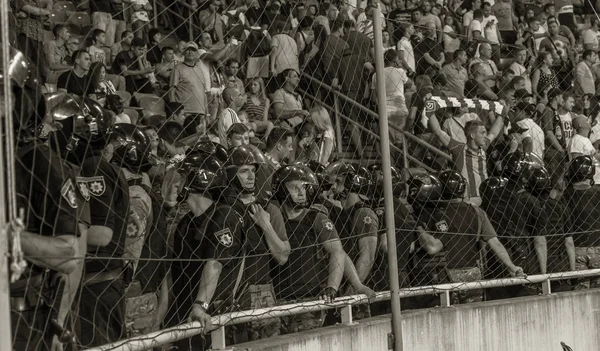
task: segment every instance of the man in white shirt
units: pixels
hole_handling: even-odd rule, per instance
[[[569,156],[571,160],[579,156],[592,156],[595,166],[596,171],[594,177],[595,184],[600,184],[600,154],[594,147],[588,136],[590,133],[591,127],[586,116],[577,115],[573,120],[573,128],[576,133],[571,139],[568,148]]]
[[[577,63],[574,83],[575,93],[576,96],[582,96],[587,94],[591,95],[595,95],[596,90],[595,83],[596,77],[594,72],[592,68],[596,64],[598,55],[597,53],[591,50],[586,50],[582,53],[581,60],[578,64]]]
[[[242,121],[238,115],[238,113],[244,104],[246,99],[237,89],[229,87],[224,89],[222,96],[224,103],[227,107],[227,108],[223,110],[217,121],[218,135],[222,145],[228,148],[227,141],[227,132],[232,125],[238,123],[242,123]]]
[[[492,58],[497,66],[500,62],[500,50],[501,38],[497,24],[498,24],[497,16],[492,15],[492,7],[489,2],[485,2],[483,6],[483,19],[481,23],[484,33],[485,39],[491,44],[492,48]]]
[[[532,118],[536,111],[536,106],[528,102],[522,101],[516,104],[516,124],[524,130],[521,134],[523,141],[523,151],[526,153],[531,153],[537,155],[541,161],[543,159],[545,147],[545,135],[543,130]]]

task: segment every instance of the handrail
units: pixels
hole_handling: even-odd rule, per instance
[[[400,289],[400,298],[443,293],[442,300],[451,292],[538,283],[547,283],[554,280],[561,280],[588,277],[600,275],[600,269],[592,269],[592,270],[576,271],[535,275],[524,277],[506,278],[472,282],[460,282]],[[213,330],[218,330],[227,325],[241,324],[263,318],[276,318],[314,311],[328,310],[334,308],[345,307],[368,302],[367,296],[362,294],[338,298],[333,303],[327,303],[323,301],[315,301],[289,304],[265,308],[228,313],[212,317]],[[199,322],[191,322],[141,336],[134,337],[91,349],[87,351],[140,351],[156,347],[194,336],[203,332]],[[377,294],[370,302],[390,300],[390,291],[384,291]],[[550,293],[550,288],[548,284],[544,289],[546,295]]]
[[[316,103],[327,109],[331,112],[336,113],[347,121],[355,125],[364,132],[375,137],[380,137],[377,134],[345,115],[340,112],[336,110],[325,102],[321,101],[311,94],[299,88],[300,91],[306,96],[312,99]],[[437,171],[425,164],[421,161],[407,153],[406,154],[407,158],[414,163],[430,172],[435,172]],[[396,145],[391,144],[390,147],[396,151],[404,154],[404,151]],[[340,139],[337,143],[341,143]]]
[[[343,93],[337,89],[303,72],[302,75],[308,79],[314,82],[318,85],[332,92],[337,96],[341,98],[355,107],[368,114],[375,119],[379,120],[379,115],[375,112],[361,104],[350,98]],[[424,141],[418,137],[406,131],[394,124],[390,123],[390,128],[402,133],[406,138],[420,145],[446,159],[452,161],[452,157],[448,154],[442,151],[430,144]]]

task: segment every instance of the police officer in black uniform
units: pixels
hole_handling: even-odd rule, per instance
[[[600,268],[600,207],[596,205],[600,202],[600,187],[594,185],[595,166],[592,156],[578,156],[572,160],[568,167],[566,179],[568,186],[563,195],[567,206],[570,221],[567,233],[573,233],[576,259],[576,270],[583,270]],[[600,278],[580,279],[574,288],[577,290],[600,286]]]
[[[11,305],[11,322],[13,334],[13,346],[15,350],[49,350],[52,344],[71,341],[72,337],[64,323],[66,315],[70,309],[71,299],[63,297],[63,290],[76,288],[76,286],[65,287],[64,280],[60,277],[68,276],[77,281],[81,276],[79,261],[73,259],[79,256],[78,236],[85,235],[89,221],[89,211],[81,195],[77,190],[75,180],[76,174],[72,167],[54,151],[37,139],[35,133],[42,124],[42,115],[36,115],[35,111],[37,90],[35,86],[27,85],[30,63],[22,61],[22,54],[15,52],[13,70],[8,73],[11,80],[11,91],[14,103],[13,116],[17,146],[15,169],[17,209],[25,209],[23,226],[20,236],[20,245],[24,255],[30,262],[20,279],[10,285]],[[17,225],[10,230],[18,230]],[[13,238],[9,231],[9,240]]]
[[[85,269],[80,296],[79,317],[79,339],[82,346],[98,346],[121,339],[124,335],[124,307],[125,279],[131,276],[127,271],[123,256],[129,210],[129,199],[127,182],[121,170],[103,157],[103,152],[113,125],[112,119],[94,100],[78,97],[65,97],[57,93],[46,98],[46,108],[56,116],[67,117],[60,120],[61,128],[52,134],[51,146],[62,152],[67,160],[80,167],[77,187],[89,191],[89,202],[91,217],[91,223],[87,237],[88,256],[85,263]],[[81,113],[73,116],[63,111],[72,104],[78,104]],[[72,119],[84,123],[88,128],[89,132],[80,128],[78,123],[71,123]]]
[[[528,165],[520,151],[511,154],[502,161],[502,172],[507,181],[499,183],[505,187],[496,187],[494,191],[487,191],[487,183],[496,181],[493,177],[486,180],[482,183],[481,187],[485,192],[481,208],[485,211],[497,232],[503,244],[516,264],[523,267],[527,272],[540,273],[542,269],[545,269],[547,253],[546,248],[546,238],[540,229],[546,227],[544,212],[538,199],[526,191],[525,186],[528,182],[528,175],[532,166]],[[498,288],[487,289],[487,299],[493,299],[537,294],[537,287],[532,285],[525,286],[513,286]],[[503,264],[493,255],[489,255],[487,262],[486,278],[490,279],[506,277],[508,275],[504,269]]]
[[[439,199],[423,199],[432,205],[422,207],[420,202],[413,202],[413,206],[417,205],[417,216],[427,229],[440,239],[445,248],[432,258],[417,250],[412,266],[414,282],[413,286],[426,285],[454,282],[467,282],[481,280],[483,276],[483,259],[481,253],[482,244],[486,243],[489,247],[508,268],[513,276],[523,274],[523,270],[519,267],[514,265],[505,249],[496,236],[495,230],[484,211],[462,200],[466,186],[466,180],[457,172],[452,170],[439,173]],[[461,303],[482,301],[482,290],[471,290],[452,294],[453,303]],[[413,193],[421,193],[418,189],[412,187],[409,191],[409,197]]]

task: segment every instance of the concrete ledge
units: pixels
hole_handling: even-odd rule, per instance
[[[403,312],[403,342],[405,351],[563,351],[559,342],[564,342],[576,351],[600,351],[600,289],[587,290],[542,296],[528,297],[421,310]],[[387,336],[391,331],[391,320],[389,315],[362,320],[351,326],[334,326],[321,329],[276,337],[267,340],[235,345],[238,350],[289,351],[387,351]]]

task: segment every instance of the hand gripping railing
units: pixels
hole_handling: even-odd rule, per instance
[[[327,310],[335,308],[342,308],[342,324],[352,324],[352,305],[368,303],[367,295],[354,295],[345,297],[336,298],[334,302],[330,303],[319,301],[296,303],[252,310],[234,312],[212,317],[212,322],[214,329],[210,331],[212,338],[212,349],[225,349],[225,326],[245,323],[266,318],[276,318],[309,312]],[[529,284],[535,284],[542,283],[543,295],[551,294],[550,281],[589,277],[600,275],[600,269],[535,275],[530,276],[470,282],[464,282],[415,287],[400,289],[400,298],[425,295],[440,294],[440,306],[446,307],[451,305],[450,292]],[[132,351],[145,350],[171,343],[203,333],[203,331],[198,322],[192,322],[144,335],[123,340],[88,350],[89,351]],[[378,292],[369,302],[385,301],[390,299],[390,291]]]

